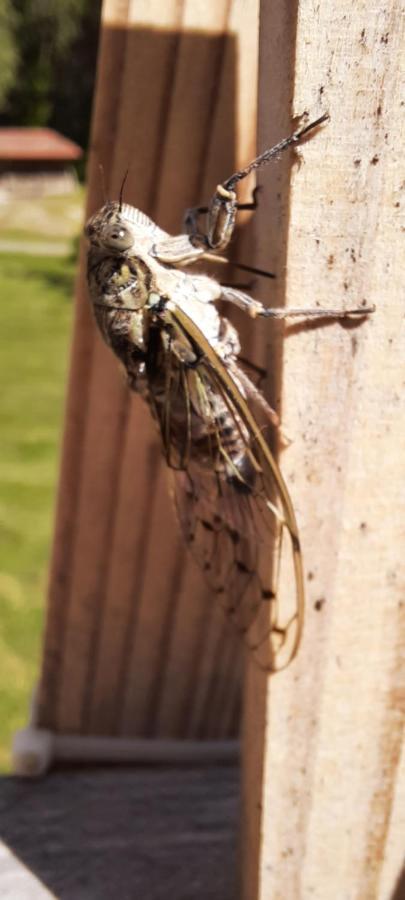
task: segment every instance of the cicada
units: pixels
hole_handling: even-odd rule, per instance
[[[107,202],[86,224],[85,233],[89,242],[87,278],[95,319],[105,341],[123,363],[130,388],[146,401],[160,432],[164,454],[171,475],[172,491],[184,538],[231,622],[236,626],[261,667],[271,672],[285,667],[297,652],[303,625],[304,603],[303,564],[296,518],[291,499],[267,438],[269,425],[278,419],[239,359],[240,345],[237,329],[216,308],[220,300],[236,306],[253,318],[297,316],[331,316],[364,315],[368,309],[340,310],[269,309],[239,289],[224,286],[208,275],[190,273],[189,267],[223,252],[232,236],[239,207],[235,185],[253,171],[274,158],[328,118],[324,116],[299,130],[218,185],[208,206],[187,211],[185,233],[171,237],[139,210],[123,202],[121,189],[119,201]],[[282,581],[295,585],[293,592],[278,589]],[[281,578],[283,566],[290,570],[286,578]],[[205,215],[205,228],[198,227]]]

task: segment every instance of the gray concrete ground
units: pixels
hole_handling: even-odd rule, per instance
[[[0,899],[5,900],[45,900],[50,897],[66,900],[237,900],[236,836],[238,819],[238,771],[235,766],[201,768],[144,768],[74,769],[52,772],[43,779],[30,781],[6,777],[0,778],[0,836],[3,843],[0,853]]]

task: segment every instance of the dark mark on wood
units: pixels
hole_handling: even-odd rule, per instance
[[[320,598],[314,602],[314,609],[317,611],[321,611],[326,602],[326,599],[324,598]]]

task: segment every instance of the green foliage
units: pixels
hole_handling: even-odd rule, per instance
[[[16,75],[18,63],[18,50],[15,38],[14,31],[16,20],[15,14],[9,0],[0,0],[0,107],[4,102],[8,92],[13,85]]]
[[[81,0],[82,10],[79,24],[74,41],[69,46],[69,51],[59,54],[55,61],[54,76],[51,93],[52,111],[50,125],[75,140],[82,148],[87,149],[97,60],[101,0]],[[79,176],[84,175],[79,162]]]
[[[0,305],[0,328],[2,335],[2,353],[0,357],[0,378],[2,386],[2,400],[0,410],[0,429],[2,436],[0,455],[0,768],[6,768],[12,732],[26,724],[30,695],[37,678],[47,573],[47,561],[50,548],[60,432],[66,377],[68,336],[70,327],[74,266],[62,258],[0,255],[0,290],[3,301]]]
[[[83,147],[87,146],[96,61],[100,10],[101,0],[14,0],[12,16],[10,6],[6,7],[5,19],[18,51],[18,67],[9,83],[7,101],[0,102],[0,124],[41,126],[50,125],[75,140]]]

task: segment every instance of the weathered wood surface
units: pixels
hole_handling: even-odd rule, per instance
[[[286,132],[285,117],[308,111],[313,117],[328,109],[331,122],[301,149],[302,165],[292,167],[289,191],[289,162],[284,160],[260,178],[265,187],[258,217],[258,263],[280,273],[278,300],[292,306],[377,304],[376,315],[356,328],[287,326],[283,346],[282,385],[277,384],[283,425],[293,442],[281,453],[281,464],[293,497],[302,536],[308,594],[305,633],[300,654],[289,670],[267,681],[251,668],[246,689],[244,800],[244,900],[386,900],[403,895],[399,881],[403,857],[405,826],[405,768],[401,750],[404,698],[404,440],[403,393],[405,350],[403,322],[404,307],[400,227],[403,216],[400,189],[403,178],[403,121],[400,96],[404,20],[397,0],[371,8],[367,2],[315,3],[302,0],[296,5],[262,0],[261,20],[259,148],[264,148]]]
[[[2,849],[0,843],[0,895],[3,900],[46,900],[49,896],[62,900],[168,900],[235,900],[237,872],[236,859],[236,826],[238,815],[238,774],[235,768],[214,769],[120,769],[52,772],[46,779],[29,783],[10,778],[0,779],[0,812]]]
[[[228,629],[200,575],[182,547],[167,488],[158,440],[147,409],[127,391],[116,361],[100,340],[90,316],[82,263],[78,286],[70,381],[39,697],[38,725],[63,733],[181,737],[225,737],[239,730],[241,648]],[[105,0],[89,169],[88,215],[103,203],[98,163],[103,165],[108,196],[117,197],[123,176],[130,163],[124,198],[151,215],[163,228],[179,232],[184,208],[209,198],[215,185],[254,154],[256,125],[257,3],[240,0],[208,2],[132,3],[121,0]]]

